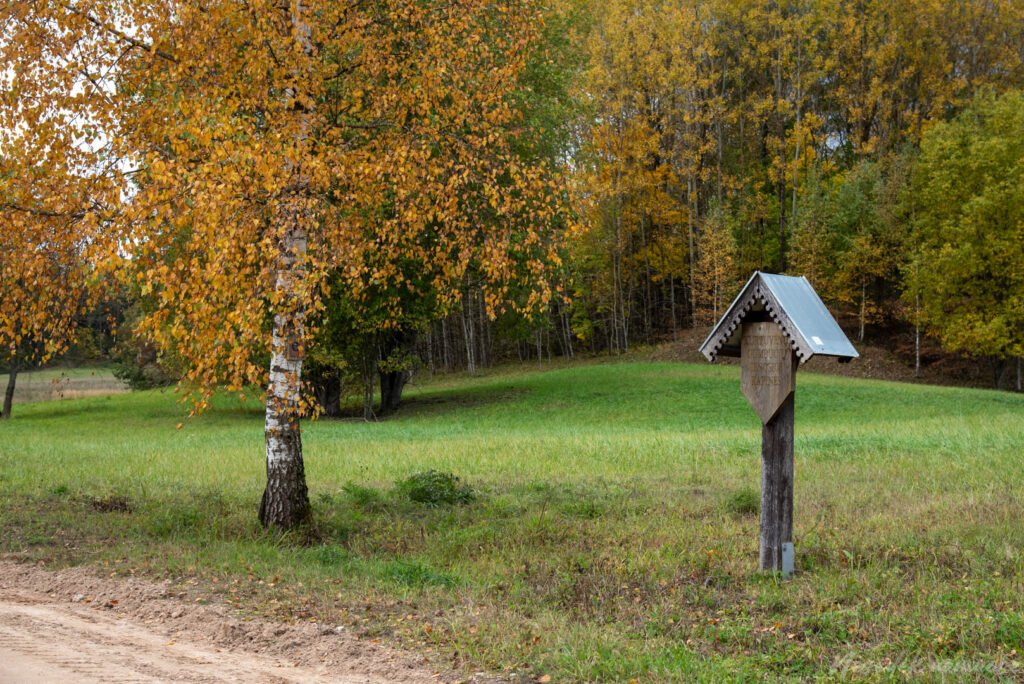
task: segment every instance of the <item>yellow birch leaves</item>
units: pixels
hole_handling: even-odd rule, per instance
[[[60,196],[69,187],[82,188],[81,202],[98,207],[90,234],[81,220],[68,220],[69,231],[101,255],[95,262],[106,270],[125,269],[143,285],[144,333],[182,356],[191,382],[201,387],[263,383],[271,313],[275,310],[273,270],[282,228],[273,219],[280,203],[301,201],[309,250],[299,297],[315,312],[325,275],[337,273],[354,295],[368,282],[401,278],[400,260],[411,259],[435,274],[435,288],[452,296],[466,269],[474,263],[485,276],[489,305],[498,307],[518,262],[546,261],[550,232],[562,212],[550,187],[552,173],[516,157],[509,143],[517,116],[510,99],[539,26],[539,7],[530,0],[387,1],[363,6],[319,0],[304,1],[312,50],[299,49],[284,4],[275,0],[177,2],[162,0],[15,1],[5,12],[5,40],[0,49],[11,75],[0,117],[5,146],[23,144],[47,156],[36,161],[50,183],[38,186],[38,194]],[[538,262],[535,296],[543,298],[550,287]]]

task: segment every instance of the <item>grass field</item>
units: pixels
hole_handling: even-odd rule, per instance
[[[6,552],[50,562],[107,564],[113,571],[198,579],[211,595],[253,613],[350,625],[368,636],[433,652],[440,667],[551,677],[551,681],[733,681],[770,679],[990,681],[1024,676],[1024,397],[996,392],[893,384],[800,374],[797,391],[795,536],[798,574],[787,582],[756,572],[760,426],[739,392],[737,368],[675,364],[611,363],[550,370],[505,370],[480,378],[446,378],[413,388],[400,415],[384,422],[320,421],[305,428],[306,465],[316,516],[314,530],[284,537],[259,531],[255,514],[263,479],[262,417],[258,404],[221,398],[210,412],[175,429],[186,410],[168,391],[20,406],[13,421],[0,427],[0,543]],[[414,502],[397,482],[429,469],[455,473],[476,492],[470,503],[432,506]]]

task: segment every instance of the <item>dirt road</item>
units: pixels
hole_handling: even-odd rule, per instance
[[[196,605],[174,594],[167,586],[134,579],[101,578],[80,567],[54,572],[0,560],[0,684],[30,684],[72,681],[82,684],[108,684],[175,682],[202,682],[383,684],[387,682],[437,682],[440,678],[414,656],[396,653],[348,635],[343,628],[308,624],[289,625],[236,619],[226,607]]]

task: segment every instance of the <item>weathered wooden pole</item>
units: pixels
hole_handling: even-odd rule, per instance
[[[785,544],[792,544],[794,401],[796,371],[799,363],[787,338],[775,322],[743,322],[741,345],[741,389],[762,422],[762,474],[760,528],[760,569],[788,573],[792,571],[792,563],[783,564]]]
[[[795,393],[791,393],[775,416],[762,426],[762,465],[760,531],[760,569],[788,574],[793,571],[791,555],[784,559],[784,549],[791,554],[792,544],[794,488],[794,457],[793,450],[794,428],[794,403]]]

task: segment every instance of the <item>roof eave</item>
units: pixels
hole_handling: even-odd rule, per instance
[[[715,359],[718,354],[718,350],[731,335],[735,329],[734,325],[717,345],[712,345],[713,340],[717,339],[721,329],[727,325],[732,314],[733,310],[751,287],[754,282],[760,275],[760,271],[755,271],[747,282],[734,299],[724,314],[716,324],[699,348],[700,352],[709,360],[707,361],[714,363]]]

